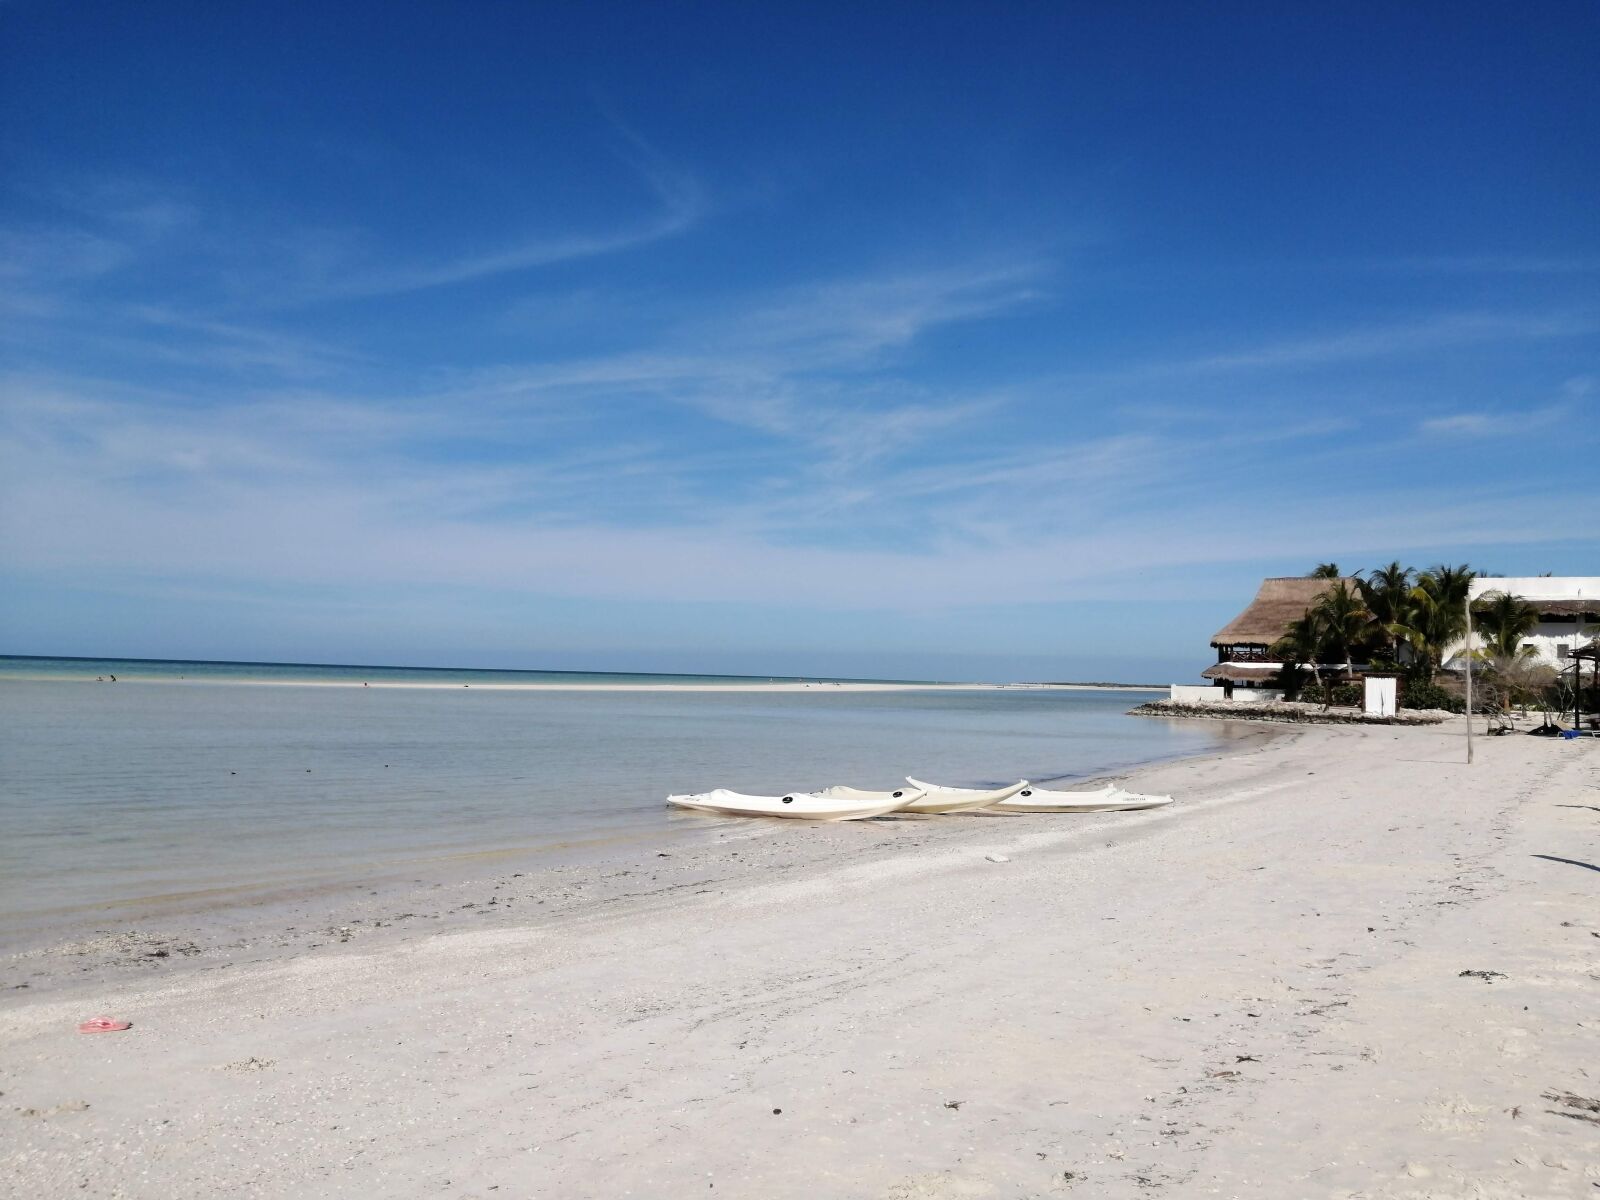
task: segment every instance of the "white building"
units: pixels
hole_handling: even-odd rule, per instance
[[[1569,667],[1571,652],[1599,639],[1584,631],[1600,624],[1600,577],[1478,577],[1470,584],[1470,594],[1475,606],[1490,593],[1507,592],[1540,611],[1540,623],[1521,644],[1534,647],[1538,662],[1560,669]],[[1461,669],[1464,639],[1450,647],[1443,659],[1448,669]],[[1482,639],[1474,637],[1475,645],[1482,647]]]

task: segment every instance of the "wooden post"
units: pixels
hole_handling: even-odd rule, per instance
[[[1580,731],[1582,727],[1581,718],[1582,692],[1582,658],[1572,658],[1575,679],[1574,686],[1574,723],[1572,728],[1576,731]],[[1600,658],[1596,658],[1594,671],[1597,679],[1600,679]]]
[[[1582,659],[1574,656],[1571,660],[1574,670],[1574,723],[1572,728],[1576,731],[1580,731],[1582,727],[1581,717],[1582,695]],[[1600,682],[1600,656],[1595,659],[1594,675]],[[1591,647],[1600,643],[1600,638],[1591,639]],[[1576,652],[1576,638],[1574,638],[1574,655]]]
[[[1472,678],[1473,638],[1470,583],[1466,603],[1466,667],[1465,690],[1466,744],[1466,761],[1469,766],[1473,763],[1472,713],[1473,707]]]

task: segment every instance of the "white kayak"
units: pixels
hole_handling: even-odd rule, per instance
[[[1129,792],[1110,783],[1101,788],[1091,791],[1058,791],[1029,787],[1024,788],[1013,796],[991,806],[995,811],[1036,813],[1120,811],[1159,807],[1173,802],[1172,796],[1155,796]]]
[[[724,788],[701,794],[668,796],[668,803],[675,806],[725,815],[778,817],[816,821],[840,821],[867,818],[898,810],[905,801],[882,793],[880,798],[869,800],[835,797],[822,794],[794,793],[782,796],[759,796],[737,793]]]
[[[909,813],[938,814],[974,810],[994,805],[1020,792],[1029,786],[1026,780],[998,789],[986,790],[946,787],[906,777],[911,786],[924,790],[924,795],[905,804],[901,810]]]
[[[907,786],[893,791],[873,790],[865,790],[847,786],[831,786],[818,791],[813,795],[834,799],[856,801],[864,803],[887,803],[893,799],[903,804],[912,802],[918,799],[924,794],[921,788]]]

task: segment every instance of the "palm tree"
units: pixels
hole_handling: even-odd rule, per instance
[[[1503,591],[1489,592],[1481,598],[1481,606],[1475,606],[1476,625],[1483,632],[1485,645],[1480,656],[1492,662],[1507,662],[1535,657],[1537,652],[1532,645],[1523,645],[1524,640],[1538,626],[1540,618],[1536,608]]]
[[[1539,624],[1538,610],[1506,592],[1488,592],[1474,608],[1476,631],[1482,631],[1485,646],[1480,650],[1468,649],[1474,659],[1486,664],[1485,695],[1493,706],[1507,712],[1513,702],[1520,701],[1525,711],[1530,696],[1554,673],[1538,666],[1536,648],[1522,642]]]
[[[1428,569],[1422,574],[1435,580],[1442,593],[1447,594],[1450,599],[1464,605],[1472,582],[1479,574],[1467,565],[1453,566],[1439,564]]]
[[[1343,665],[1347,677],[1352,668],[1352,648],[1366,638],[1370,630],[1372,616],[1363,603],[1359,592],[1342,579],[1337,585],[1324,591],[1319,595],[1309,611],[1321,630],[1323,643]],[[1331,701],[1331,694],[1325,691],[1325,708]]]
[[[1451,641],[1465,636],[1467,622],[1466,609],[1473,581],[1478,573],[1465,564],[1458,566],[1439,564],[1426,570],[1423,575],[1432,579],[1438,596],[1448,634],[1436,646],[1437,656],[1442,663],[1443,654]]]
[[[1309,666],[1320,690],[1321,684],[1319,665],[1325,644],[1324,632],[1318,617],[1310,609],[1289,625],[1283,636],[1270,650],[1283,665],[1280,671],[1280,681],[1284,684],[1286,692],[1298,693],[1298,684],[1302,667]]]
[[[1390,661],[1397,661],[1401,635],[1399,631],[1411,607],[1410,595],[1414,570],[1394,561],[1390,565],[1370,571],[1365,579],[1356,578],[1363,602],[1372,616],[1374,623],[1383,631]]]
[[[1336,580],[1342,578],[1342,574],[1337,564],[1331,562],[1318,564],[1313,570],[1308,577],[1312,578]]]
[[[1539,661],[1539,652],[1522,640],[1539,627],[1539,609],[1505,592],[1487,592],[1473,608],[1475,629],[1483,631],[1483,650],[1474,651],[1471,657],[1485,664],[1485,695],[1492,705],[1508,713],[1512,704],[1522,704],[1523,715],[1528,711],[1528,702],[1555,681],[1555,672]]]
[[[1444,651],[1448,645],[1466,633],[1466,601],[1475,572],[1464,564],[1458,567],[1438,565],[1421,572],[1410,594],[1409,610],[1394,632],[1411,646],[1425,666],[1428,682],[1432,681],[1441,664]]]

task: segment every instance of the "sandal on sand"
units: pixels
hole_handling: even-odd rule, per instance
[[[131,1028],[131,1022],[117,1020],[107,1017],[97,1017],[81,1023],[78,1027],[79,1033],[93,1033],[123,1031]]]

